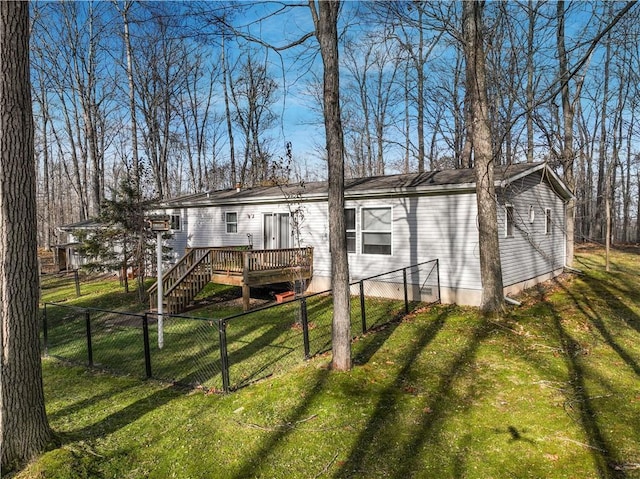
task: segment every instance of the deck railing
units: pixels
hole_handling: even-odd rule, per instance
[[[163,275],[163,295],[165,299],[170,298],[173,292],[187,282],[191,282],[189,295],[184,295],[182,302],[189,302],[208,281],[204,276],[211,277],[215,272],[242,276],[245,283],[248,283],[250,274],[254,272],[284,269],[298,267],[309,271],[308,275],[312,276],[313,266],[313,247],[265,250],[250,250],[245,247],[205,247],[188,249],[184,257]],[[157,283],[148,290],[152,310],[156,306],[156,299]],[[194,274],[198,276],[195,282]]]
[[[249,250],[239,251],[234,249],[220,248],[211,248],[212,256],[212,270],[230,273],[249,273],[255,271],[261,271],[286,268],[291,267],[300,267],[311,268],[313,264],[313,247],[306,247],[304,248],[274,249],[268,250]]]

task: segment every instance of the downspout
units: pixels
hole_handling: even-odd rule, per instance
[[[521,306],[522,304],[522,303],[516,300],[505,295],[504,298],[504,300],[507,304],[515,306]]]

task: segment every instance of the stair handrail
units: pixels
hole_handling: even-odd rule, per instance
[[[173,288],[175,283],[164,283],[169,280],[170,280],[176,271],[181,268],[199,252],[204,252],[202,257],[206,256],[209,252],[209,248],[193,248],[175,264],[168,270],[163,274],[162,278],[163,284],[163,288],[165,292],[163,296],[166,296],[166,292],[168,288]],[[157,280],[149,289],[146,293],[151,294],[157,290]],[[200,261],[196,258],[196,262]]]
[[[195,263],[176,281],[173,284],[169,289],[164,292],[164,296],[167,296],[183,282],[206,258],[211,256],[211,250],[209,249],[201,258],[197,259]]]

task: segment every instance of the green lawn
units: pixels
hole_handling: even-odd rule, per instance
[[[46,359],[43,363],[48,414],[60,444],[16,475],[20,478],[253,478],[582,478],[640,478],[640,255],[636,252],[614,252],[611,273],[605,273],[602,250],[580,253],[576,266],[585,272],[521,296],[522,307],[513,309],[501,320],[483,319],[475,309],[450,306],[430,307],[353,342],[354,369],[346,374],[328,371],[328,354],[228,395],[179,390],[151,381],[94,373]]]
[[[220,319],[225,318],[226,345],[230,389],[237,389],[269,376],[286,371],[304,362],[305,354],[299,302],[277,304],[242,315],[241,298],[236,301],[219,301],[215,298],[233,299],[236,288],[214,285],[206,288],[203,298],[209,298],[209,303],[204,307],[188,312],[191,316],[164,316],[163,348],[158,346],[158,328],[154,314],[148,317],[148,328],[152,377],[160,380],[219,391],[223,390],[220,331]],[[89,362],[86,331],[86,314],[90,317],[93,364],[98,368],[145,378],[143,315],[129,313],[77,308],[76,304],[86,305],[92,299],[83,296],[60,304],[46,304],[47,332],[47,352],[49,356],[83,365]],[[328,351],[331,341],[332,299],[329,295],[320,294],[307,297],[307,315],[309,323],[309,354],[313,356]],[[404,301],[366,298],[365,304],[367,321],[370,326],[390,321],[404,310]],[[354,336],[362,333],[360,301],[355,297],[352,303],[352,329]],[[102,306],[106,299],[99,297],[94,300]]]

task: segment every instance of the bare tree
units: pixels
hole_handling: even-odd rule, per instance
[[[318,40],[323,63],[323,98],[327,156],[328,160],[328,210],[333,213],[329,215],[329,240],[332,260],[333,296],[334,306],[332,336],[332,367],[337,370],[349,370],[351,366],[351,348],[349,275],[344,214],[344,149],[342,124],[341,120],[337,21],[340,8],[339,0],[316,1],[310,0],[309,4],[315,25],[315,34]]]
[[[240,182],[244,184],[257,184],[268,178],[268,172],[271,155],[269,150],[266,132],[274,123],[275,117],[271,109],[276,99],[277,85],[274,79],[270,76],[266,66],[266,57],[264,65],[259,63],[256,52],[248,51],[239,65],[234,81],[230,83],[231,98],[234,108],[234,119],[243,136],[244,146],[243,162],[240,171]]]
[[[130,0],[126,0],[120,8],[118,2],[114,2],[122,18],[123,24],[123,40],[126,56],[126,72],[128,87],[128,93],[130,120],[132,165],[133,173],[133,179],[136,189],[140,194],[140,182],[141,168],[139,156],[138,141],[138,130],[136,106],[135,83],[135,79],[133,59],[133,52],[130,31],[130,13],[134,3]]]
[[[399,59],[392,43],[386,41],[387,35],[383,31],[381,34],[362,36],[356,40],[347,41],[344,49],[346,60],[345,65],[352,82],[347,84],[343,91],[348,91],[343,96],[344,104],[353,103],[349,115],[343,115],[347,127],[362,143],[363,162],[358,169],[360,176],[381,175],[385,173],[385,152],[390,144],[387,129],[393,122],[391,113],[396,103],[396,76],[400,68]]]
[[[483,29],[483,6],[480,1],[463,2],[463,45],[466,63],[466,92],[472,124],[472,143],[474,159],[478,213],[480,264],[482,287],[482,310],[491,313],[501,312],[504,308],[504,298],[497,223],[497,206],[494,179],[494,156],[492,150],[491,131],[489,121],[489,105],[487,94]]]
[[[34,158],[34,132],[31,101],[29,63],[29,4],[25,2],[1,2],[0,7],[0,62],[3,66],[0,75],[0,210],[0,279],[2,284],[0,302],[0,338],[2,347],[0,385],[0,422],[1,468],[10,468],[30,460],[43,450],[51,435],[45,411],[39,340],[38,280],[36,212],[36,176]]]
[[[560,92],[561,96],[563,117],[562,128],[563,133],[562,140],[561,160],[563,167],[564,181],[571,192],[575,191],[574,164],[573,129],[575,109],[575,102],[578,98],[584,80],[580,78],[576,90],[576,100],[572,101],[569,86],[570,76],[565,41],[565,11],[564,0],[559,0],[557,4],[557,50],[559,62],[559,79],[561,86]],[[575,199],[571,197],[565,209],[566,235],[566,262],[569,267],[573,264],[575,240]]]
[[[230,78],[229,73],[228,61],[226,53],[225,40],[224,32],[222,35],[221,50],[222,80],[225,109],[225,117],[229,142],[230,160],[230,166],[231,186],[235,186],[237,183],[237,173],[235,153],[235,145],[232,124],[232,120],[229,97],[229,89],[228,82]]]

